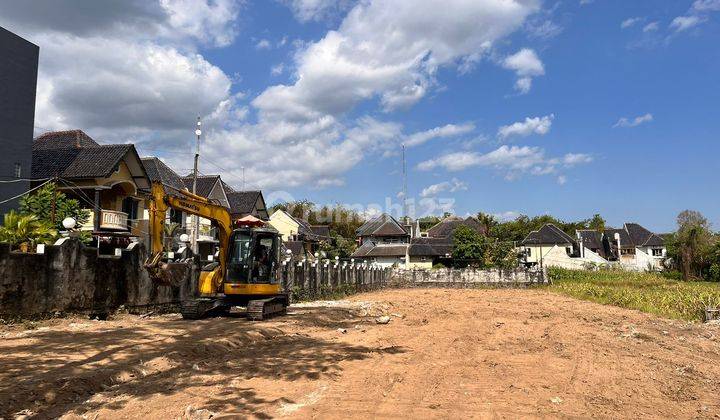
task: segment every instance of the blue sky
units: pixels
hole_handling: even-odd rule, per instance
[[[241,188],[244,166],[247,188],[262,188],[267,197],[307,198],[318,203],[378,204],[384,211],[388,197],[398,204],[402,184],[400,147],[407,144],[408,197],[418,202],[418,213],[452,211],[461,215],[482,211],[506,216],[549,213],[569,221],[601,213],[613,226],[632,220],[658,231],[672,230],[676,213],[687,208],[699,210],[720,227],[720,200],[712,187],[720,181],[717,160],[720,136],[720,1],[517,0],[511,3],[493,0],[432,2],[322,0],[178,2],[120,2],[108,10],[81,11],[70,0],[45,4],[58,10],[40,13],[33,6],[1,5],[0,23],[42,47],[36,130],[81,128],[102,142],[133,141],[144,155],[159,155],[183,174],[191,167],[194,115],[201,114],[204,121],[201,172],[222,174],[228,183]],[[63,27],[52,17],[72,12],[80,24]],[[69,64],[73,56],[85,57],[83,65]]]

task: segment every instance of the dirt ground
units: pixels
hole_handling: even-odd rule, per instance
[[[720,418],[720,327],[666,320],[642,313],[580,301],[539,290],[389,290],[357,295],[345,301],[308,303],[293,307],[288,316],[254,324],[240,316],[185,322],[176,315],[141,318],[122,314],[109,321],[90,321],[78,318],[42,321],[32,330],[26,325],[0,326],[0,417],[12,418],[18,415],[75,418],[245,418],[429,418],[599,417],[604,418]],[[375,323],[379,315],[390,315],[389,324]]]

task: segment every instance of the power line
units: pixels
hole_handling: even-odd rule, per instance
[[[27,191],[8,199],[1,201],[0,200],[0,204],[3,204],[12,201],[25,195],[28,194],[33,191],[38,189],[52,180],[50,179],[47,180],[41,184]]]

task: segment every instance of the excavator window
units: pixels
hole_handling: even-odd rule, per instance
[[[237,234],[233,236],[230,248],[231,250],[228,263],[228,282],[233,283],[246,283],[248,279],[248,275],[251,257],[250,255],[251,237],[245,234]]]
[[[254,261],[252,273],[252,282],[257,283],[270,283],[272,279],[272,274],[274,267],[275,243],[275,236],[270,234],[264,235],[259,233],[255,240]]]

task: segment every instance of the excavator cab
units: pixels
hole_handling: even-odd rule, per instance
[[[277,271],[280,253],[279,252],[281,243],[279,234],[272,229],[260,228],[242,228],[234,230],[230,238],[227,274],[225,278],[225,283],[234,289],[233,285],[245,284],[250,285],[279,285]]]

